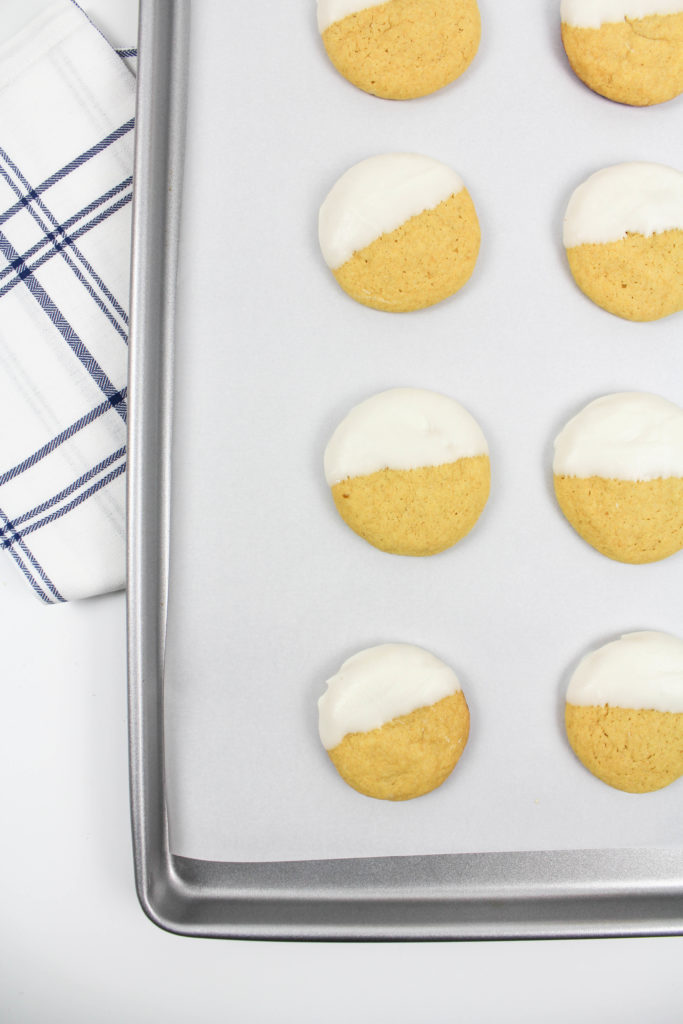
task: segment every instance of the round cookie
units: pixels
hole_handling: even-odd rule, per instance
[[[572,275],[581,290],[600,307],[625,319],[636,321],[652,321],[683,310],[683,173],[673,168],[651,163],[636,162],[615,165],[596,172],[573,192],[564,217],[563,238]]]
[[[683,640],[668,634],[651,631],[642,631],[625,635],[583,657],[572,677],[566,694],[565,723],[568,740],[575,754],[590,772],[612,787],[632,793],[650,792],[662,788],[683,775]]]
[[[579,535],[601,553],[614,560],[635,564],[661,560],[683,548],[683,409],[662,397],[645,393],[618,393],[594,400],[567,424],[556,439],[553,468],[555,493],[563,513]]]
[[[481,32],[480,16],[476,0],[387,0],[381,3],[373,3],[366,0],[318,0],[318,25],[326,51],[333,65],[347,80],[364,91],[383,98],[398,100],[411,99],[435,92],[460,76],[470,64],[478,49]]]
[[[327,683],[327,690],[318,702],[320,738],[339,774],[354,789],[367,796],[394,801],[411,799],[425,794],[440,786],[453,770],[467,744],[470,718],[462,688],[453,670],[428,651],[408,644],[385,644],[361,651],[347,660]]]
[[[480,229],[474,205],[460,177],[450,168],[431,158],[416,154],[383,154],[366,159],[347,170],[336,183],[321,206],[319,217],[319,242],[324,259],[344,291],[361,304],[387,312],[408,312],[436,304],[459,290],[471,276],[477,259],[480,242]]]
[[[395,554],[414,556],[432,555],[451,547],[472,529],[487,502],[490,486],[490,467],[487,441],[475,420],[459,403],[444,395],[420,389],[398,388],[377,394],[354,407],[336,429],[325,451],[324,470],[337,510],[349,527],[378,549]]]
[[[562,0],[560,13],[562,40],[569,62],[577,76],[593,91],[614,101],[635,106],[646,106],[670,100],[683,91],[683,0]]]

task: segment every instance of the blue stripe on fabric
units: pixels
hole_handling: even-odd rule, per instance
[[[96,272],[68,236],[64,236],[63,243],[55,250],[61,254],[67,264],[121,337],[127,341],[127,332],[118,322],[65,250],[66,246],[70,245],[75,255],[83,266],[93,278],[121,318],[127,326],[128,319],[125,312]],[[39,216],[29,200],[23,202],[26,210],[46,235],[50,233],[48,227]],[[7,163],[25,187],[29,184],[4,151],[0,147],[0,155]],[[59,230],[57,219],[40,199],[36,198],[37,204],[55,229]],[[4,168],[0,167],[0,174],[5,179],[16,195],[21,195],[21,191]]]
[[[127,449],[123,446],[86,472],[78,479],[55,495],[34,508],[18,517],[15,517],[7,527],[0,526],[0,540],[4,539],[3,535],[7,532],[8,527],[16,534],[16,527],[25,523],[46,511],[76,492],[85,484],[111,466],[115,462],[124,457]]]
[[[18,272],[19,277],[23,280],[29,291],[97,385],[107,397],[125,422],[126,411],[119,399],[119,392],[91,354],[53,301],[39,282],[32,274],[29,268],[24,264]],[[4,234],[0,230],[0,250],[8,261],[20,259],[18,254]]]
[[[134,129],[134,118],[122,125],[85,152],[54,173],[33,189],[19,201],[0,215],[0,226],[23,209],[28,201],[40,195],[73,171],[103,151]]]
[[[121,337],[127,341],[127,330],[120,325],[90,283],[86,279],[65,249],[65,245],[69,245],[75,256],[91,276],[127,327],[128,318],[124,310],[100,277],[71,239],[65,236],[63,246],[58,250],[67,264]],[[43,221],[32,204],[34,198],[37,205],[55,230],[59,230],[58,221],[42,200],[37,195],[25,203],[26,210],[45,234],[49,233],[49,228]],[[7,164],[11,171],[25,188],[30,189],[30,184],[17,166],[0,146],[0,156]],[[4,168],[0,167],[0,173],[17,196],[21,196],[21,190]]]
[[[76,224],[127,188],[132,185],[132,176],[129,177],[65,221],[54,230],[50,232],[19,258],[26,262],[47,245],[56,241],[58,231],[64,233],[69,230]],[[0,281],[9,275],[16,267],[13,263],[0,271]],[[93,220],[87,225],[87,230],[99,223],[99,220]],[[54,247],[51,254],[55,252]]]
[[[0,475],[0,487],[35,465],[61,445],[101,416],[119,404],[125,405],[125,399],[128,389],[124,387],[118,394],[102,403],[58,434],[47,443],[23,461]]]
[[[120,57],[125,58],[132,58],[138,56],[138,50],[134,48],[129,49],[117,49],[116,52]]]
[[[24,537],[64,516],[118,477],[126,471],[126,463],[124,462],[75,498],[70,502],[41,520],[32,523],[19,532],[15,532],[0,543],[0,549],[11,548],[14,544],[23,542]],[[12,529],[11,521],[5,529]]]
[[[46,594],[34,576],[23,562],[19,554],[15,549],[10,549],[9,554],[11,555],[36,594],[46,603],[55,603],[53,598]]]
[[[61,251],[68,244],[73,240],[76,240],[117,212],[132,201],[134,195],[130,192],[90,221],[62,240],[53,245],[52,249],[27,268],[29,272],[33,273]],[[0,289],[0,298],[13,289],[22,280],[21,275],[16,274],[17,268],[24,264],[29,254],[25,256],[18,256],[6,270],[15,271],[14,277]],[[122,330],[116,323],[112,321],[117,331],[127,343],[128,338],[127,332]],[[45,236],[37,246],[41,247],[48,240],[49,236]],[[74,272],[79,274],[75,267]]]
[[[42,587],[34,574],[25,563],[21,555],[14,547],[10,548],[10,553],[26,578],[38,596],[47,603],[64,602],[65,600],[25,543],[19,539],[19,547],[42,582]],[[4,511],[0,508],[0,518],[7,524],[11,523]]]

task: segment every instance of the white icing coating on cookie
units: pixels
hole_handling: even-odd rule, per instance
[[[366,475],[388,468],[402,470],[453,463],[461,458],[488,454],[488,445],[481,429],[471,414],[452,398],[426,390],[410,388],[396,388],[377,394],[355,406],[338,426],[328,444],[324,456],[324,473],[330,487],[347,478]]]
[[[632,162],[607,167],[593,174],[575,190],[569,201],[564,219],[563,234],[564,245],[568,248],[587,243],[603,243],[614,242],[625,238],[627,233],[636,233],[647,237],[655,233],[673,229],[683,229],[683,173],[673,168],[654,163]]]
[[[553,471],[555,475],[587,478],[592,476],[633,481],[643,481],[672,477],[683,477],[683,409],[660,396],[638,392],[611,394],[593,401],[567,423],[556,439]]]
[[[318,26],[321,34],[333,23],[362,10],[373,7],[380,6],[389,0],[379,0],[379,2],[372,2],[372,0],[318,0],[317,10]]]
[[[683,640],[667,633],[652,631],[640,631],[625,635],[590,653],[581,660],[569,683],[566,696],[567,703],[579,706],[613,706],[631,709],[657,710],[663,712],[683,713]]]
[[[435,207],[464,188],[463,181],[452,169],[432,158],[417,154],[390,153],[368,158],[353,166],[338,179],[321,206],[319,216],[319,240],[324,260],[335,271],[357,251],[366,247],[382,235],[398,228],[412,217]]]
[[[653,15],[666,15],[683,11],[683,0],[562,0],[560,11],[561,21],[567,25],[586,28],[597,28],[606,23],[618,23],[626,18],[637,19]]]
[[[345,661],[337,674],[327,681],[327,690],[318,702],[320,739],[327,750],[334,749],[348,733],[370,731],[420,708],[430,706],[462,689],[460,682],[452,669],[431,653],[413,645],[397,643],[380,645],[361,651]]]

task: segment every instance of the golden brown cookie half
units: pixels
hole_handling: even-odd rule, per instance
[[[408,800],[428,793],[442,784],[458,762],[467,742],[470,722],[468,706],[456,675],[450,668],[428,651],[408,644],[386,644],[359,652],[344,663],[338,673],[328,681],[326,693],[319,699],[319,730],[322,743],[339,774],[352,788],[367,796],[394,801]]]
[[[638,234],[632,234],[617,242],[602,244],[585,244],[568,249],[567,254],[571,272],[579,288],[601,308],[625,319],[636,321],[653,321],[683,310],[683,231],[676,229],[648,237]]]
[[[337,510],[349,527],[378,549],[395,554],[422,556],[435,554],[453,546],[470,531],[477,521],[486,503],[490,487],[490,463],[487,455],[459,459],[453,463],[405,470],[385,469],[371,474],[347,479],[332,486],[332,494]]]
[[[565,426],[556,439],[553,469],[555,494],[562,512],[578,534],[599,552],[614,560],[635,564],[658,561],[683,549],[683,409],[659,396],[635,392],[606,396],[589,404]]]
[[[622,318],[635,321],[653,321],[683,310],[683,172],[657,164],[640,162],[616,165],[596,172],[573,192],[564,219],[563,239],[571,272],[579,288],[598,306]]]
[[[365,0],[318,0],[318,23],[324,45],[331,62],[346,79],[364,91],[383,98],[399,100],[416,98],[435,92],[459,77],[471,63],[478,49],[481,32],[480,16],[476,0],[389,0],[383,3],[369,3]]]
[[[683,92],[683,3],[676,0],[597,0],[563,0],[561,6],[562,40],[569,62],[577,76],[593,91],[609,99],[628,105],[646,106],[667,101]]]
[[[631,481],[597,477],[582,478],[554,475],[554,489],[560,508],[577,533],[594,548],[613,560],[634,564],[654,562],[668,557],[683,548],[683,478],[671,478],[643,481]]]
[[[592,774],[612,787],[632,793],[643,793],[661,789],[683,775],[683,641],[668,634],[650,631],[628,634],[587,655],[580,663],[569,684],[565,708],[565,727],[570,746],[579,759]]]
[[[324,462],[325,473],[338,512],[350,528],[374,546],[389,553],[411,556],[433,555],[454,545],[472,529],[487,502],[490,486],[490,466],[487,443],[475,419],[458,403],[443,395],[419,389],[402,388],[383,392],[355,406],[335,431],[327,447]]]
[[[341,288],[359,303],[385,312],[409,312],[436,304],[459,291],[472,275],[479,253],[480,231],[474,204],[459,175],[438,161],[416,154],[383,154],[363,161],[348,170],[337,182],[321,206],[319,220],[319,237],[322,254]]]

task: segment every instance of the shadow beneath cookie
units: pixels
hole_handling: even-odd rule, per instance
[[[570,65],[562,42],[560,12],[558,3],[545,4],[542,14],[545,24],[545,28],[549,51],[552,52],[560,71],[568,81],[575,83],[577,87],[586,88],[576,76]]]
[[[543,449],[544,485],[546,494],[551,500],[559,516],[563,518],[558,506],[555,494],[553,477],[554,447],[555,440],[570,420],[574,417],[586,406],[598,398],[602,397],[602,393],[598,394],[594,393],[586,396],[581,405],[573,405],[557,413],[546,436]]]

